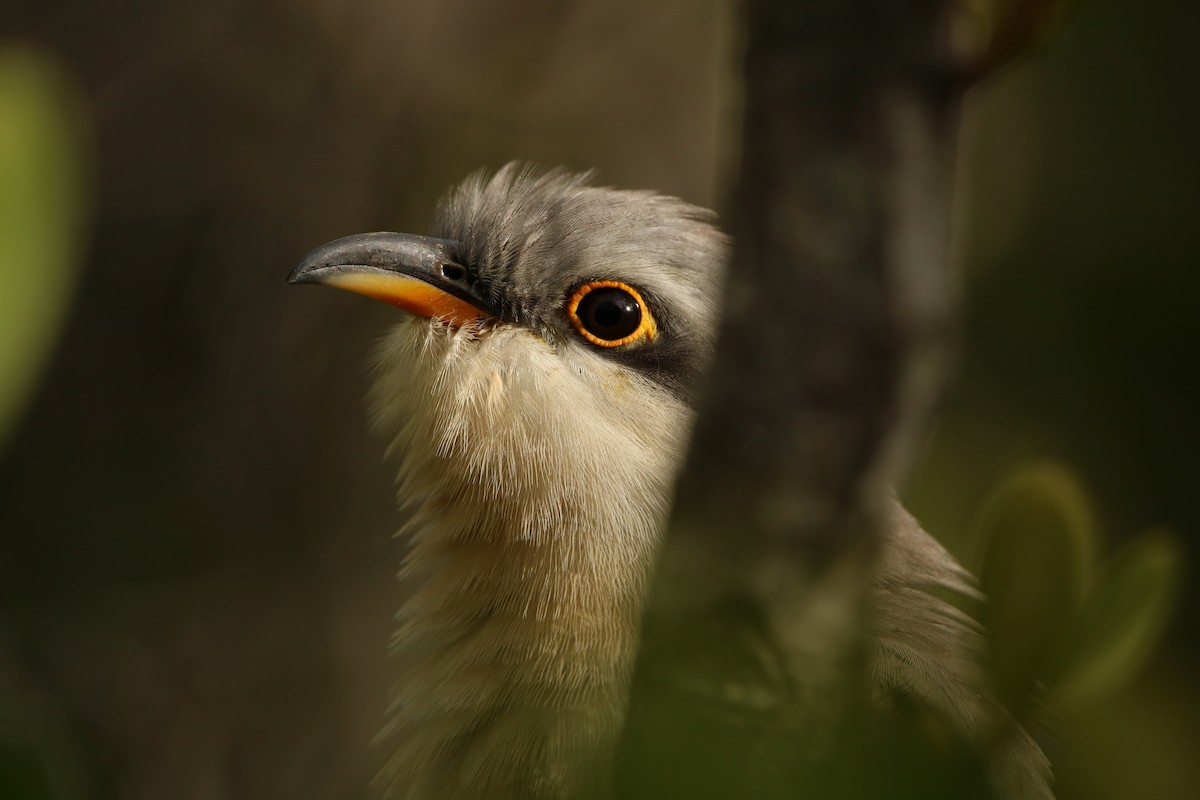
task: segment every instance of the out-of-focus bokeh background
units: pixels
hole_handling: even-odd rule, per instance
[[[421,1],[245,0],[91,3],[74,0],[12,0],[0,20],[0,148],[25,154],[0,161],[0,445],[0,795],[22,799],[368,798],[388,680],[386,644],[403,589],[392,578],[402,553],[389,471],[363,420],[368,350],[396,312],[350,295],[284,286],[286,271],[310,247],[340,235],[378,229],[421,231],[440,191],[472,170],[518,158],[599,170],[602,182],[663,191],[713,206],[736,141],[738,32],[726,2],[599,0]],[[964,112],[956,244],[964,304],[960,367],[905,497],[920,518],[969,563],[979,563],[978,519],[1000,483],[1029,465],[1053,459],[1090,500],[1100,540],[1109,552],[1149,528],[1167,529],[1184,554],[1184,587],[1164,644],[1139,677],[1064,719],[1064,797],[1193,799],[1200,783],[1200,734],[1197,452],[1200,248],[1194,239],[1200,169],[1200,10],[1182,0],[1091,0],[1048,51],[1028,57],[972,91]]]

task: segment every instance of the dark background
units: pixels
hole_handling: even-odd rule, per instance
[[[600,181],[716,205],[736,143],[738,28],[726,3],[519,0],[502,4],[309,0],[97,3],[19,0],[0,19],[0,44],[38,45],[60,59],[82,99],[91,187],[82,261],[58,344],[0,457],[0,689],[11,709],[0,715],[0,740],[29,755],[16,780],[31,797],[208,798],[362,798],[378,757],[368,743],[383,720],[388,673],[385,647],[403,590],[392,578],[401,557],[390,472],[364,423],[367,352],[395,312],[349,295],[284,286],[285,273],[312,246],[341,235],[375,229],[421,231],[439,193],[473,169],[519,158],[600,170]],[[971,92],[962,121],[956,249],[964,308],[959,369],[906,495],[924,524],[970,563],[978,511],[998,481],[1032,460],[1059,459],[1089,488],[1111,546],[1151,526],[1172,528],[1188,556],[1186,588],[1164,649],[1140,681],[1086,719],[1085,756],[1129,763],[1086,796],[1191,798],[1200,779],[1193,757],[1200,744],[1195,564],[1200,525],[1196,483],[1199,249],[1193,240],[1200,172],[1200,11],[1181,0],[1087,2],[1051,49],[1029,56]],[[53,786],[35,785],[42,762]]]

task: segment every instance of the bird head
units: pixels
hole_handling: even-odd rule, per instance
[[[713,349],[727,240],[714,226],[713,213],[655,193],[594,187],[588,174],[537,170],[513,162],[491,177],[479,172],[449,192],[439,205],[430,238],[387,232],[346,237],[317,248],[290,274],[290,283],[322,283],[383,300],[409,313],[380,344],[370,409],[377,427],[392,437],[402,462],[402,495],[407,502],[436,493],[444,499],[490,501],[521,494],[525,524],[524,536],[537,538],[558,529],[569,496],[596,495],[621,502],[620,482],[650,490],[625,513],[659,515],[690,426],[694,389]]]

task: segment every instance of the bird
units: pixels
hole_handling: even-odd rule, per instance
[[[660,193],[595,186],[594,174],[512,162],[495,172],[475,172],[441,198],[427,237],[383,231],[348,236],[314,248],[289,274],[289,283],[328,285],[386,302],[405,312],[377,346],[368,401],[371,425],[388,442],[386,454],[397,466],[397,500],[408,513],[402,576],[416,587],[398,613],[394,645],[400,664],[383,738],[391,747],[378,781],[389,798],[598,798],[612,795],[610,775],[637,654],[642,610],[696,413],[701,381],[717,344],[721,281],[733,246],[711,211]],[[964,736],[984,736],[1004,713],[989,696],[980,662],[985,640],[978,623],[942,596],[978,597],[970,574],[893,497],[871,591],[876,611],[868,637],[868,675],[881,704],[900,692],[949,717]],[[1005,800],[1052,798],[1050,766],[1038,745],[1017,725],[991,767],[997,795]]]

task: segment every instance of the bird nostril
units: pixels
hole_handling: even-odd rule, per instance
[[[465,269],[459,265],[451,263],[443,263],[440,268],[442,276],[451,281],[461,281],[465,276]]]

